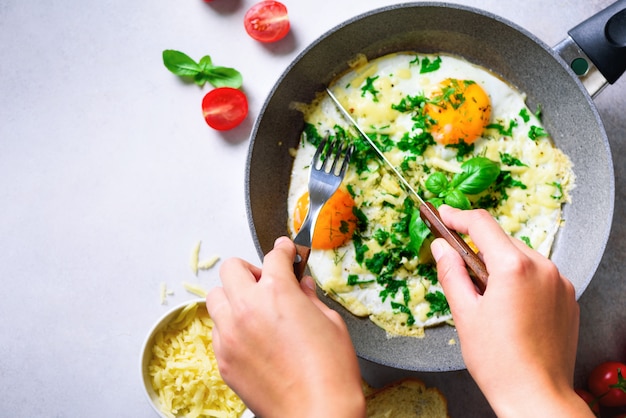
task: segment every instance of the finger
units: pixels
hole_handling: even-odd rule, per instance
[[[225,291],[227,295],[235,295],[242,289],[250,286],[256,283],[260,277],[261,273],[260,269],[244,260],[236,258],[230,258],[223,262],[220,268],[220,277]]]
[[[227,296],[222,287],[216,287],[209,290],[205,299],[207,311],[217,327],[219,326],[229,318],[231,313],[230,305]]]
[[[489,258],[493,259],[497,259],[498,255],[504,252],[516,249],[510,238],[491,215],[486,211],[481,209],[473,210],[459,210],[443,204],[439,209],[442,219],[447,226],[461,233],[469,235],[484,257],[487,263]]]
[[[292,279],[284,282],[291,282],[294,284],[298,284],[293,271],[293,265],[296,253],[295,243],[286,237],[280,237],[275,241],[273,249],[264,256],[262,279],[267,277],[268,280],[281,279],[285,277]]]
[[[320,311],[324,315],[336,325],[343,329],[347,331],[346,325],[343,319],[340,314],[336,311],[332,309],[322,302],[318,297],[316,291],[316,284],[314,279],[310,276],[304,276],[301,281],[300,285],[304,293],[309,299]]]
[[[464,316],[462,312],[469,301],[479,296],[474,285],[469,276],[465,263],[461,257],[444,239],[438,238],[431,243],[431,251],[437,263],[438,278],[448,301],[452,312],[455,318]]]
[[[314,279],[310,276],[304,276],[301,280],[300,285],[303,292],[315,306],[323,312],[330,309],[318,298],[316,291],[316,284]]]
[[[212,339],[211,343],[212,343],[213,350],[218,360],[220,359],[222,355],[222,351],[221,350],[222,348],[220,336],[218,327],[214,326],[212,330]]]

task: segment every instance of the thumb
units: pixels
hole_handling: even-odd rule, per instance
[[[316,284],[314,279],[310,276],[305,276],[300,280],[300,285],[303,292],[316,307],[325,314],[332,310],[319,299],[316,292]]]
[[[444,239],[438,238],[431,245],[431,252],[437,264],[438,279],[443,289],[455,319],[464,317],[461,312],[470,300],[479,296],[470,277],[465,264],[461,257]]]
[[[317,298],[316,289],[316,285],[314,279],[310,276],[303,276],[300,282],[300,285],[303,292],[311,299],[319,299]]]

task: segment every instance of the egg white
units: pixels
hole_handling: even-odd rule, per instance
[[[399,102],[403,97],[421,95],[430,96],[438,90],[441,82],[449,78],[475,81],[489,94],[492,108],[490,123],[506,126],[513,120],[516,124],[510,137],[489,128],[475,143],[473,153],[465,158],[480,155],[500,163],[500,153],[507,153],[519,159],[525,166],[500,166],[527,188],[513,187],[507,189],[508,198],[489,210],[506,232],[523,240],[533,248],[548,257],[556,233],[562,222],[561,207],[567,201],[575,179],[570,160],[545,136],[532,140],[528,135],[531,126],[541,126],[541,122],[526,105],[524,95],[487,70],[457,57],[403,53],[387,55],[372,61],[358,60],[353,69],[332,82],[333,92],[365,131],[388,135],[395,143],[406,133],[414,129],[410,114],[391,110],[391,104]],[[431,313],[425,294],[442,292],[441,285],[415,273],[419,264],[432,263],[429,251],[422,248],[418,258],[403,260],[403,266],[394,273],[397,280],[406,280],[410,303],[406,304],[406,295],[401,292],[383,298],[380,293],[385,289],[376,281],[377,277],[356,261],[355,245],[351,242],[332,250],[312,250],[308,265],[320,286],[355,315],[368,316],[391,335],[424,336],[424,328],[451,321],[451,314]],[[396,208],[401,207],[406,196],[395,178],[382,167],[380,161],[369,161],[370,171],[360,174],[351,166],[343,182],[356,190],[355,203],[369,219],[370,236],[376,228],[387,228],[398,219]],[[428,198],[432,197],[424,185],[428,173],[440,171],[450,175],[461,171],[462,161],[457,161],[457,149],[435,144],[428,147],[411,165],[409,181]],[[298,198],[307,191],[309,170],[315,148],[304,136],[295,155],[288,197],[289,227],[293,231],[293,216]],[[320,135],[333,134],[336,125],[348,130],[349,125],[329,98],[322,95],[304,109],[305,121],[315,127]],[[412,64],[417,56],[418,61],[442,59],[437,71],[420,74],[420,66]],[[386,157],[398,168],[408,153],[396,148],[386,153]],[[378,93],[376,102],[362,88],[366,80],[376,78],[373,83]],[[416,323],[407,324],[408,315],[391,303],[407,305]],[[368,243],[370,255],[386,249],[370,239]],[[360,281],[370,281],[365,284],[347,285],[347,275],[358,275]],[[526,112],[523,118],[520,113],[523,108]]]

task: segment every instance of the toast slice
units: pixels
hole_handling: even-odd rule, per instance
[[[414,378],[407,378],[391,383],[376,391],[366,396],[367,418],[449,418],[446,397],[436,388],[427,388],[423,382]]]

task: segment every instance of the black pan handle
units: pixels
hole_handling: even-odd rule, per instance
[[[593,63],[608,82],[612,85],[626,70],[626,0],[618,0],[618,1],[571,29],[568,34]]]

